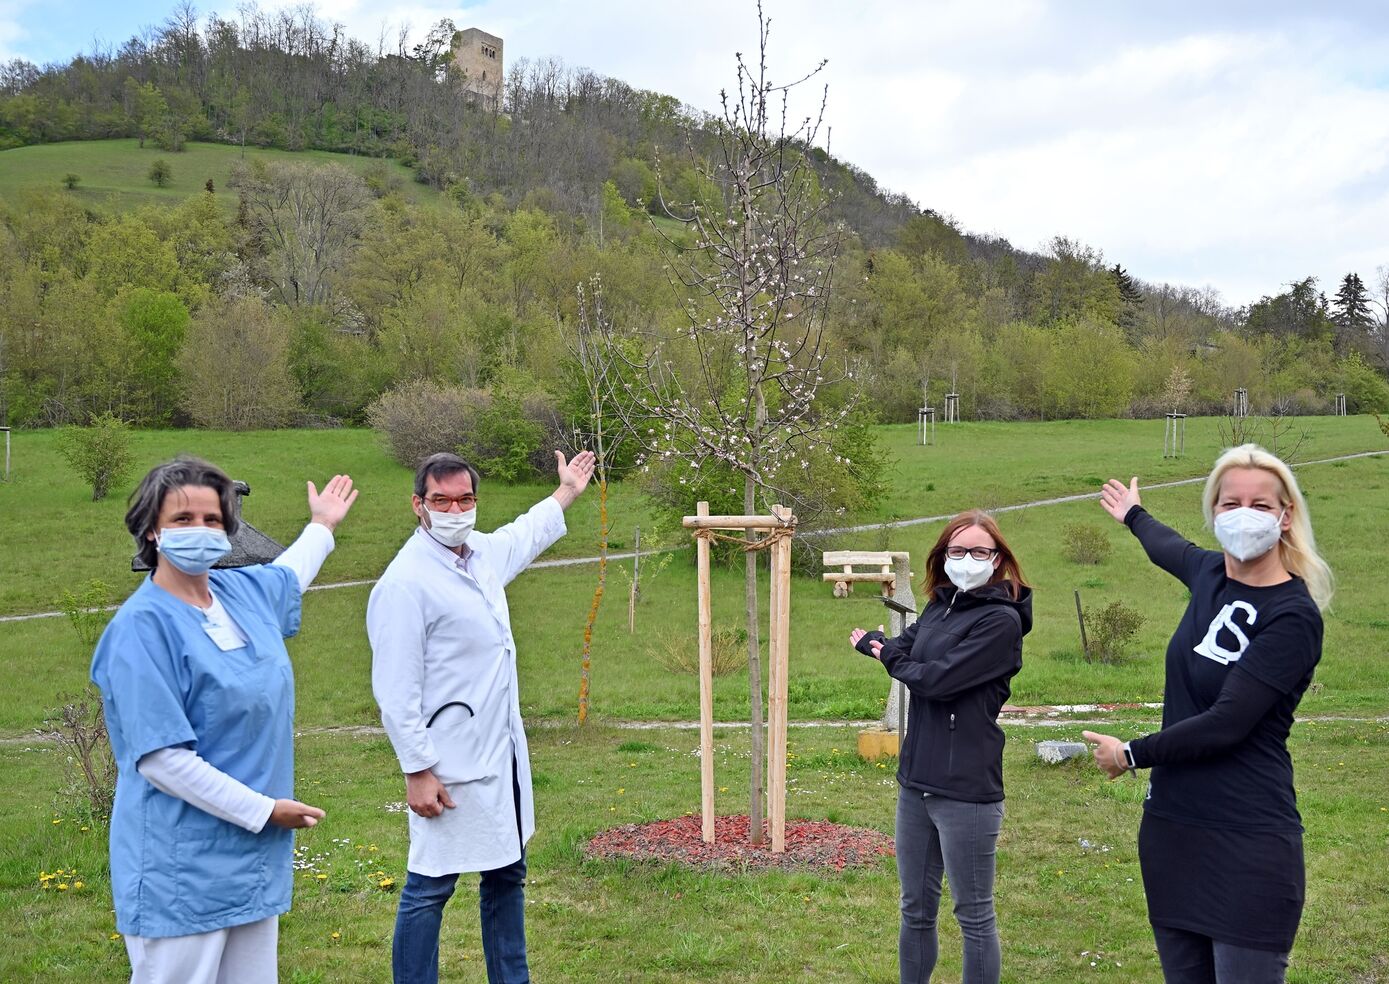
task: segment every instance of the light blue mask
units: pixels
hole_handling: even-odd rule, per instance
[[[184,527],[161,530],[158,540],[158,551],[172,564],[181,571],[190,575],[203,575],[232,550],[231,544],[224,530],[208,527]]]

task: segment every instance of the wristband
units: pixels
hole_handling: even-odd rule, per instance
[[[1130,743],[1124,742],[1121,747],[1125,769],[1130,773],[1136,775],[1136,768],[1133,755],[1131,750]]]

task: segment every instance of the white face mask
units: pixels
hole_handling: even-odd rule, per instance
[[[970,591],[987,583],[992,576],[995,568],[992,559],[977,560],[967,555],[965,557],[957,559],[947,557],[944,566],[944,571],[953,584],[961,591]]]
[[[463,544],[474,527],[476,518],[476,508],[463,512],[440,512],[426,509],[429,523],[427,531],[437,541],[450,548],[457,548]]]
[[[1217,539],[1225,551],[1242,562],[1246,562],[1261,557],[1277,544],[1281,536],[1282,511],[1276,517],[1269,513],[1246,507],[1241,507],[1218,514],[1214,519],[1213,528]]]

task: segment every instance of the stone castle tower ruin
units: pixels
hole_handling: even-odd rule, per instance
[[[454,64],[463,76],[463,91],[483,109],[494,111],[500,109],[503,77],[503,39],[476,28],[470,28],[454,34],[452,47]]]

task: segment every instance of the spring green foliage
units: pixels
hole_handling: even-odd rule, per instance
[[[1105,530],[1092,524],[1071,524],[1062,529],[1065,557],[1073,563],[1092,565],[1102,563],[1111,553],[1111,543]]]
[[[57,605],[73,628],[81,645],[85,647],[94,646],[111,614],[104,609],[112,603],[113,589],[109,584],[98,579],[92,579],[79,589],[65,589]]]
[[[1121,661],[1127,654],[1139,630],[1145,621],[1145,616],[1137,609],[1120,601],[1114,601],[1102,608],[1085,609],[1083,616],[1086,628],[1088,647],[1086,659],[1108,664]]]
[[[149,169],[147,177],[158,187],[163,188],[172,183],[173,175],[172,165],[161,158],[155,160]]]
[[[88,427],[68,427],[61,434],[59,445],[60,453],[69,465],[91,488],[93,501],[100,501],[129,474],[133,461],[130,446],[129,428],[125,423],[108,413],[99,416]]]

